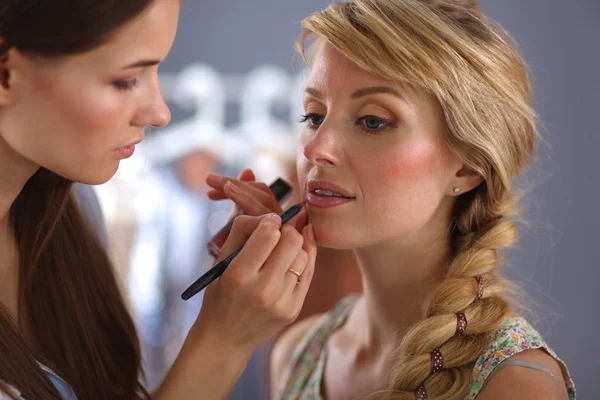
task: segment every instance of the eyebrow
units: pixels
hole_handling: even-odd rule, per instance
[[[385,94],[389,94],[398,98],[406,102],[406,100],[399,91],[393,88],[385,86],[380,86],[376,87],[370,87],[358,89],[349,96],[353,99],[357,99],[365,96],[382,93]],[[319,99],[323,99],[323,95],[316,89],[309,87],[305,89],[305,92]]]
[[[142,60],[132,64],[125,67],[124,68],[124,69],[141,68],[152,66],[160,64],[160,60]]]

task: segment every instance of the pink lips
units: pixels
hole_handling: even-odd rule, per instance
[[[312,206],[319,208],[329,208],[339,206],[355,200],[355,196],[347,190],[331,182],[325,181],[320,181],[313,179],[308,181],[308,185],[307,203]],[[318,190],[326,191],[343,196],[320,195],[314,192]]]
[[[143,139],[143,136],[137,140],[126,146],[121,147],[114,150],[113,151],[117,156],[118,158],[123,159],[129,158],[134,154],[135,150],[135,145],[139,144]]]
[[[134,153],[135,149],[135,145],[130,145],[128,146],[122,147],[114,150],[113,152],[117,154],[119,158],[124,159],[130,158]]]

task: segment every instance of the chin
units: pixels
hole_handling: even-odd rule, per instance
[[[87,171],[83,171],[77,174],[73,174],[72,176],[64,176],[68,179],[80,183],[88,185],[101,185],[107,183],[116,173],[118,168],[118,164],[116,168],[103,168],[91,169]]]
[[[347,231],[343,234],[340,234],[340,229],[333,229],[329,226],[325,226],[313,223],[313,227],[315,236],[315,240],[318,246],[331,249],[342,250],[351,250],[362,246],[359,240],[349,235]]]

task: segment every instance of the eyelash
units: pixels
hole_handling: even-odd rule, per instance
[[[131,90],[135,88],[138,84],[138,79],[136,78],[132,78],[134,79],[122,79],[114,82],[113,85],[119,90]]]
[[[382,133],[387,130],[397,128],[395,121],[385,119],[375,116],[371,115],[367,115],[357,119],[356,124],[360,126],[360,129],[364,131],[369,134],[375,134]],[[313,124],[310,120],[315,117],[320,117],[324,119],[325,118],[321,115],[313,113],[309,113],[301,116],[300,122],[304,123],[308,122],[307,126],[311,129],[317,129],[321,124]],[[380,127],[375,129],[371,129],[365,126],[364,122],[369,119],[374,120],[383,125]]]

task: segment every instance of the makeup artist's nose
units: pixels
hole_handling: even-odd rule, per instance
[[[334,128],[328,126],[323,123],[306,144],[303,151],[304,155],[312,164],[322,166],[340,166],[342,162],[341,152],[342,144],[338,134]]]
[[[146,103],[143,104],[138,111],[134,119],[134,124],[141,127],[148,126],[153,126],[159,128],[167,126],[171,119],[171,113],[163,97],[159,84],[157,80]]]

